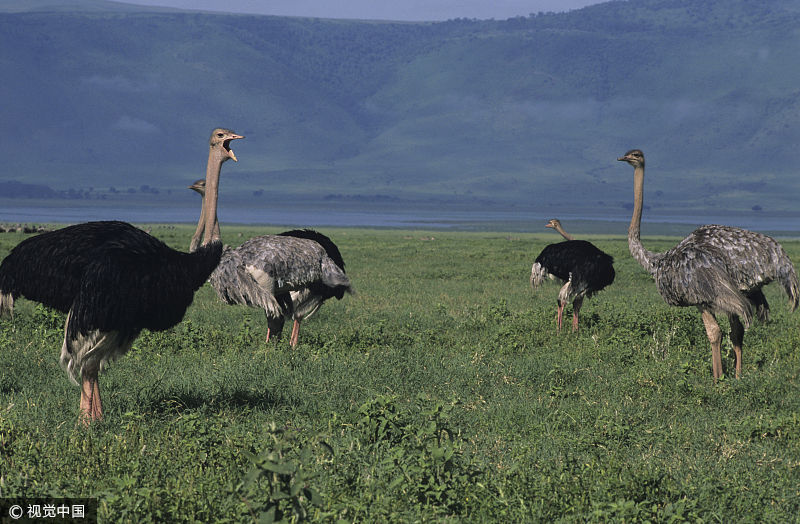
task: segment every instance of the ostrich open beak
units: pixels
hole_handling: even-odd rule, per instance
[[[235,155],[233,150],[230,147],[230,141],[232,140],[245,138],[244,136],[238,135],[232,135],[230,138],[225,140],[223,146],[227,153],[229,158],[237,162],[239,162]]]

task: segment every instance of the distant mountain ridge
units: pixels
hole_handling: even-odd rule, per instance
[[[125,2],[119,2],[107,0],[17,0],[17,1],[0,4],[0,13],[59,12],[145,12],[181,12],[185,10],[166,7],[137,5]]]
[[[613,1],[566,13],[485,21],[461,19],[438,23],[366,22],[217,14],[156,9],[99,0],[74,0],[72,9],[48,0],[31,0],[0,8],[0,60],[4,73],[0,119],[7,136],[0,144],[5,161],[0,179],[98,195],[112,187],[180,190],[204,173],[207,133],[220,124],[248,136],[236,149],[241,162],[226,174],[222,189],[231,199],[259,197],[266,206],[273,197],[358,201],[365,195],[380,195],[389,206],[427,201],[480,208],[509,206],[598,211],[623,208],[631,199],[630,172],[614,160],[629,148],[643,148],[648,159],[646,202],[653,210],[788,211],[797,209],[800,131],[799,9],[791,2],[656,0]]]

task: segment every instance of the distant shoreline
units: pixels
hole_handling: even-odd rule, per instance
[[[469,231],[543,232],[547,219],[557,217],[570,225],[570,230],[580,234],[625,235],[630,218],[624,210],[606,215],[526,210],[500,211],[485,209],[471,211],[423,208],[400,208],[389,206],[385,209],[354,206],[350,207],[302,205],[293,206],[276,204],[267,208],[230,206],[220,210],[221,223],[282,227],[340,227]],[[198,209],[196,203],[179,203],[169,207],[156,206],[58,205],[10,205],[5,202],[0,205],[0,223],[53,224],[65,224],[96,220],[118,220],[146,224],[195,224]],[[675,215],[651,213],[644,217],[643,235],[684,235],[699,225],[715,223],[730,225],[763,232],[774,236],[791,238],[800,237],[800,216],[789,216],[764,212],[734,215]]]

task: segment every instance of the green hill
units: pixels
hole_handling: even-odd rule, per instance
[[[633,146],[644,150],[648,160],[647,205],[663,212],[750,212],[753,207],[785,212],[796,209],[800,100],[800,12],[792,2],[653,0],[615,1],[563,14],[547,14],[501,21],[454,20],[440,23],[390,23],[210,14],[141,8],[97,0],[77,2],[72,10],[50,9],[48,1],[36,0],[0,11],[0,65],[3,69],[1,122],[7,136],[0,144],[4,162],[0,179],[47,185],[59,191],[150,186],[179,190],[204,172],[206,136],[212,127],[224,124],[248,136],[236,149],[241,162],[226,174],[223,190],[233,197],[271,199],[303,198],[419,205],[542,208],[592,211],[619,210],[631,200],[631,170],[614,159]]]

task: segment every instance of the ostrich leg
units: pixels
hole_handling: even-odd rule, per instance
[[[735,374],[737,379],[740,378],[742,363],[742,346],[743,342],[744,328],[738,316],[734,315],[729,315],[729,320],[731,328],[730,338],[735,352],[736,360]]]
[[[721,348],[722,333],[714,315],[711,311],[703,309],[702,312],[702,317],[711,346],[712,350],[712,368],[715,383],[722,375]]]
[[[574,332],[578,332],[578,322],[579,312],[582,306],[583,301],[583,297],[577,297],[573,302],[573,323],[572,327]]]
[[[561,331],[563,319],[563,311],[570,298],[570,293],[572,289],[572,276],[570,273],[570,278],[561,288],[558,295],[557,327],[559,332]]]
[[[267,316],[268,326],[266,338],[266,342],[269,343],[271,339],[274,340],[280,340],[284,324],[284,320],[283,317],[273,318]]]
[[[100,395],[97,370],[82,374],[81,395],[80,410],[81,408],[81,419],[84,425],[88,426],[92,422],[98,420],[102,420],[102,405]]]
[[[299,329],[300,323],[296,318],[293,323],[293,327],[291,336],[290,341],[291,346],[294,347],[297,345],[299,336]]]

